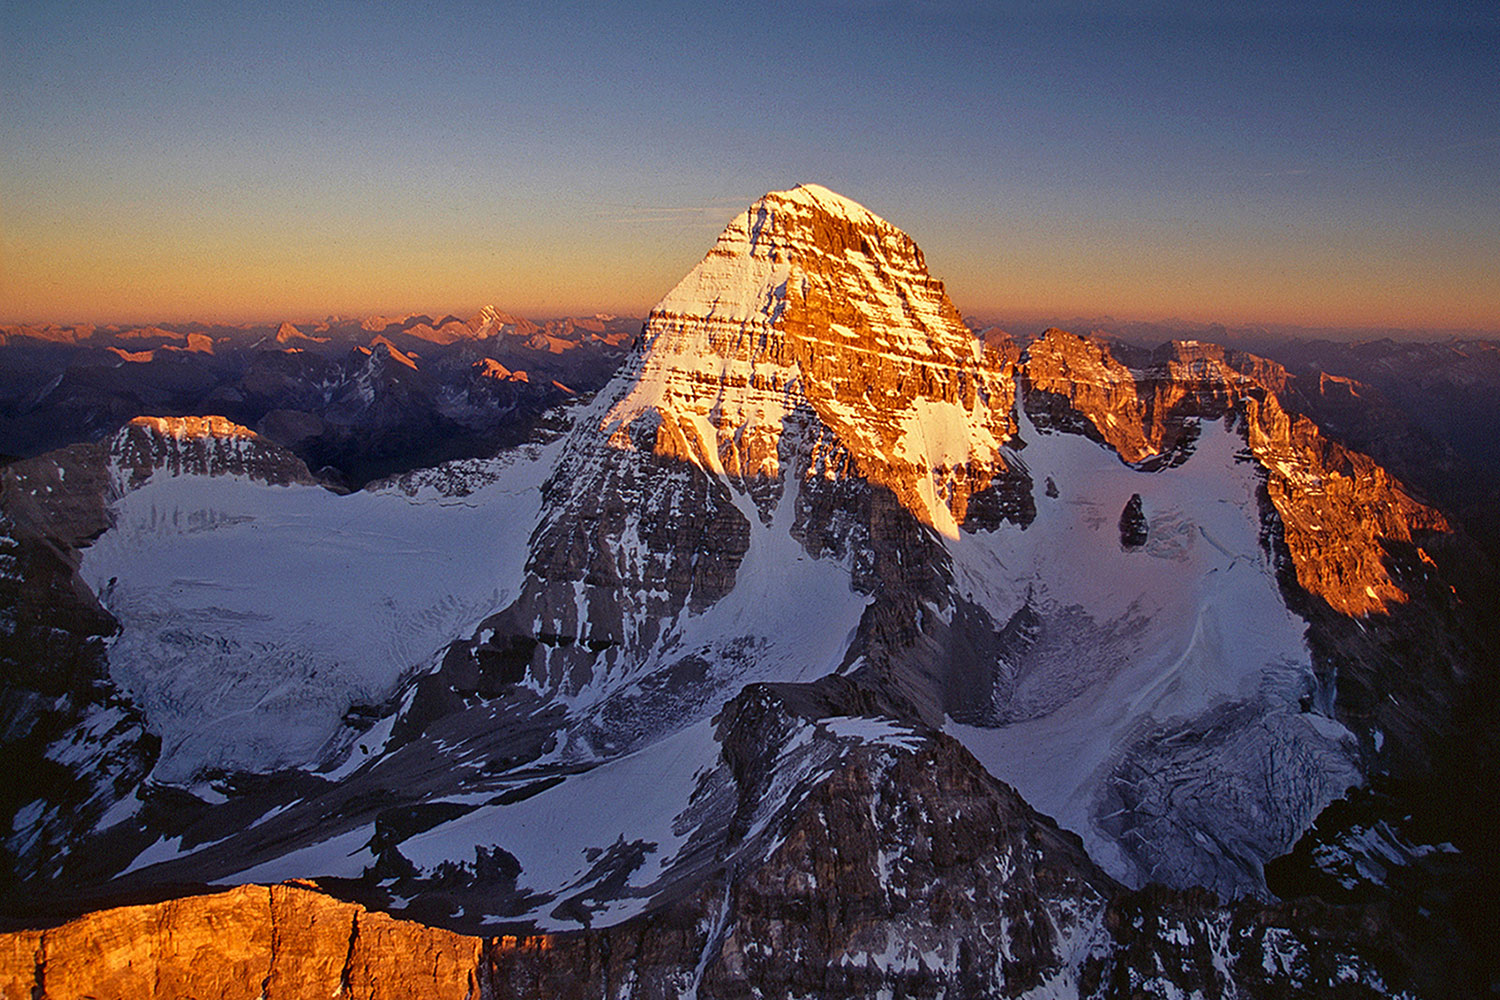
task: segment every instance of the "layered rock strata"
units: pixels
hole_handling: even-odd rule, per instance
[[[1418,545],[1424,535],[1451,530],[1442,514],[1413,497],[1404,486],[1370,458],[1329,439],[1312,420],[1285,407],[1289,374],[1273,362],[1203,343],[1173,341],[1133,368],[1116,358],[1109,345],[1051,329],[1028,348],[1023,366],[1028,408],[1045,426],[1083,431],[1113,448],[1125,462],[1149,466],[1181,460],[1190,449],[1197,419],[1234,413],[1241,421],[1249,452],[1266,473],[1266,485],[1300,586],[1346,616],[1382,613],[1408,596],[1389,570],[1387,544]]]
[[[710,253],[651,313],[645,328],[646,351],[625,377],[630,390],[605,414],[601,427],[616,447],[678,458],[737,481],[855,474],[886,488],[926,523],[951,536],[966,519],[971,497],[1009,469],[1000,449],[1013,434],[1014,371],[1005,352],[983,350],[926,266],[921,251],[905,233],[854,203],[814,184],[761,198],[727,227]],[[781,436],[799,424],[827,430],[784,449]],[[648,441],[638,442],[638,423],[653,429]]]

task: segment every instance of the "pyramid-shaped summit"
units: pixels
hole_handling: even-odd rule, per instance
[[[646,324],[644,352],[623,372],[602,427],[619,447],[646,447],[734,478],[781,477],[791,453],[808,462],[799,474],[858,474],[889,489],[925,522],[952,536],[967,516],[969,498],[1008,468],[1000,449],[1013,434],[1014,379],[1007,358],[984,352],[909,236],[862,206],[815,184],[767,194],[730,222],[706,257],[654,308]],[[787,450],[781,436],[794,427],[802,434],[799,448]]]

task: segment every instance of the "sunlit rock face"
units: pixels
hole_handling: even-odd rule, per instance
[[[251,430],[219,416],[195,417],[165,417],[141,416],[132,420],[108,442],[109,461],[120,473],[123,488],[136,488],[159,469],[172,476],[185,475],[211,476],[236,475],[274,484],[315,482],[305,465],[288,451],[265,440]]]
[[[706,258],[652,311],[641,344],[583,419],[543,490],[544,519],[535,534],[520,598],[480,629],[486,639],[473,662],[497,661],[530,650],[527,675],[537,688],[575,692],[638,669],[646,652],[666,641],[676,615],[703,613],[735,589],[756,530],[792,538],[811,558],[843,565],[855,592],[886,594],[871,641],[902,646],[913,636],[915,601],[941,601],[942,569],[935,538],[1027,519],[1033,507],[1026,473],[1003,453],[1014,432],[1015,351],[984,348],[972,335],[909,237],[871,212],[823,188],[809,185],[767,195],[730,223]],[[934,719],[940,714],[928,691],[919,695]]]
[[[858,474],[888,489],[920,519],[952,537],[965,519],[971,497],[1008,469],[1000,448],[1013,434],[1014,369],[1002,352],[982,350],[907,235],[855,203],[814,184],[766,195],[727,227],[710,253],[651,313],[645,329],[647,348],[629,378],[633,387],[604,417],[603,428],[619,448],[642,447],[739,479]],[[805,431],[802,440],[787,448],[781,439],[793,426]]]
[[[443,999],[475,995],[482,941],[398,920],[294,886],[245,886],[217,894],[101,911],[59,928],[0,936],[0,996],[160,998],[179,997],[268,998],[340,997]]]
[[[1408,597],[1388,572],[1386,543],[1409,545],[1423,532],[1450,530],[1442,514],[1413,498],[1402,484],[1371,459],[1328,438],[1312,420],[1285,408],[1288,373],[1274,362],[1197,342],[1173,342],[1154,353],[1145,367],[1129,367],[1114,356],[1108,345],[1052,329],[1028,349],[1023,371],[1029,388],[1028,407],[1049,423],[1080,430],[1111,446],[1128,464],[1159,465],[1180,462],[1190,450],[1199,417],[1218,417],[1233,412],[1241,418],[1249,453],[1265,472],[1267,492],[1277,513],[1299,586],[1351,617],[1383,611]]]

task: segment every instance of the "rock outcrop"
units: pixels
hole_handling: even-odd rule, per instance
[[[1123,509],[1118,523],[1121,545],[1128,549],[1137,549],[1146,544],[1149,537],[1149,524],[1144,513],[1142,500],[1139,494],[1133,494]]]
[[[0,827],[12,833],[0,847],[0,898],[26,877],[54,875],[71,859],[67,845],[87,830],[108,805],[116,783],[128,787],[148,773],[157,747],[133,707],[119,696],[109,678],[106,644],[120,627],[78,575],[79,550],[111,525],[108,504],[115,492],[115,474],[101,445],[79,444],[44,458],[19,461],[0,469],[0,705],[0,767],[13,778],[0,784]],[[58,748],[77,735],[86,719],[96,725],[92,750],[58,761]]]
[[[1332,908],[1225,907],[1207,892],[1125,893],[1087,859],[1076,839],[1029,809],[1012,790],[989,776],[953,740],[895,729],[891,738],[857,745],[803,796],[763,847],[664,908],[610,927],[571,933],[470,936],[388,917],[299,885],[244,886],[221,893],[100,911],[60,927],[0,935],[0,997],[31,998],[351,998],[613,997],[635,999],[821,996],[841,1000],[890,993],[909,996],[1017,996],[1029,991],[1090,997],[1203,995],[1373,997],[1406,985],[1407,970],[1391,949],[1398,943],[1381,923]],[[776,717],[795,692],[761,692],[740,700],[739,713]]]
[[[143,416],[131,420],[108,444],[109,461],[123,474],[125,488],[137,487],[159,469],[170,475],[240,475],[275,485],[316,482],[303,463],[288,451],[260,437],[251,430],[219,416],[195,417],[165,417]]]
[[[1408,597],[1387,566],[1389,544],[1419,546],[1423,535],[1451,530],[1442,514],[1413,497],[1406,487],[1370,458],[1327,437],[1313,421],[1286,406],[1288,373],[1273,362],[1198,342],[1172,342],[1131,367],[1118,359],[1110,345],[1051,329],[1028,348],[1023,365],[1028,410],[1042,427],[1083,432],[1113,448],[1124,462],[1151,467],[1183,461],[1190,452],[1198,420],[1233,414],[1242,424],[1249,452],[1266,473],[1266,484],[1299,585],[1344,615],[1359,616],[1382,612]]]

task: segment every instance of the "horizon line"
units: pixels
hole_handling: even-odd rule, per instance
[[[1050,310],[1033,308],[960,310],[960,315],[975,332],[997,327],[1037,325],[1039,333],[1049,325],[1086,334],[1089,327],[1141,326],[1204,332],[1220,329],[1227,334],[1253,332],[1286,335],[1336,334],[1342,339],[1367,335],[1372,339],[1395,336],[1408,339],[1424,336],[1440,339],[1500,340],[1500,327],[1410,325],[1395,323],[1319,323],[1264,320],[1202,319],[1179,316],[1146,316],[1115,313],[1107,310]],[[572,319],[647,319],[654,306],[643,310],[587,307],[553,312],[510,309],[488,302],[471,308],[384,310],[327,313],[318,316],[291,318],[287,315],[231,318],[220,316],[181,318],[86,320],[0,320],[0,330],[92,328],[96,330],[186,327],[253,329],[290,323],[294,326],[357,324],[376,318],[388,318],[392,324],[423,316],[434,323],[450,318],[465,321],[485,308],[530,321],[542,323]]]

